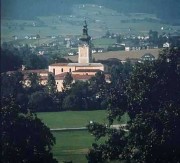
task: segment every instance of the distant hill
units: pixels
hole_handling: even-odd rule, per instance
[[[110,8],[119,12],[128,13],[154,13],[160,18],[166,21],[174,22],[174,20],[180,19],[180,4],[179,0],[125,0],[1,0],[1,17],[3,18],[24,19],[33,19],[38,16],[46,16],[58,14],[60,15],[71,14],[72,5],[77,4],[87,4],[85,3],[100,5]]]

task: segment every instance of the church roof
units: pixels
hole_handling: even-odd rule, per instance
[[[75,71],[72,72],[97,72],[101,70],[98,69],[79,69]]]
[[[46,69],[38,69],[34,70],[25,70],[11,71],[7,71],[6,73],[10,75],[11,74],[15,73],[16,72],[20,72],[25,75],[26,74],[35,73],[40,74],[45,73],[46,74],[51,73]]]
[[[95,67],[103,66],[103,64],[99,63],[69,63],[68,66],[72,66],[85,67],[92,67],[90,66]]]
[[[69,64],[67,63],[55,63],[50,65],[48,66],[67,66]]]
[[[83,75],[75,74],[71,74],[74,80],[88,80],[92,77],[95,75]],[[65,75],[66,77],[67,72],[65,73],[59,74],[55,76],[55,79],[58,80],[64,80]]]
[[[55,63],[48,66],[72,66],[85,67],[92,67],[90,66],[95,67],[99,67],[104,65],[100,63]]]
[[[88,80],[94,76],[95,75],[80,75],[76,74],[78,75],[73,74],[72,76],[74,80]]]

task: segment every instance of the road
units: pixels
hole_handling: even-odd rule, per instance
[[[87,130],[87,127],[78,127],[74,128],[59,128],[49,129],[52,131],[67,131],[80,130]],[[117,129],[121,128],[125,131],[129,131],[126,129],[127,124],[119,124],[117,125],[111,125],[110,128],[113,128],[119,130]]]

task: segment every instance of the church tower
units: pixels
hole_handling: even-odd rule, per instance
[[[78,63],[91,63],[92,61],[92,56],[91,52],[90,43],[91,38],[88,34],[88,30],[86,20],[85,20],[83,28],[83,33],[81,37],[80,36],[81,43],[80,43],[78,48],[79,54],[78,59]]]

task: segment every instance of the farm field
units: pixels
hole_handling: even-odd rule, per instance
[[[100,39],[96,39],[92,40],[92,44],[96,47],[101,48],[108,48],[108,46],[116,43],[116,39],[106,38],[98,38]]]
[[[116,58],[120,60],[124,60],[128,58],[133,58],[135,59],[140,58],[146,53],[150,53],[154,55],[156,59],[157,57],[158,59],[159,52],[162,50],[160,49],[145,49],[147,50],[142,50],[126,51],[111,51],[107,52],[99,53],[92,54],[92,56],[96,61],[99,60],[106,60],[110,58]],[[68,58],[74,62],[77,62],[78,61],[78,57],[77,55],[75,56],[69,56],[64,58]]]

